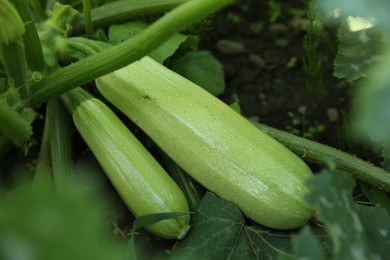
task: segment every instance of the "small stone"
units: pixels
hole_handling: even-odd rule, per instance
[[[277,38],[279,39],[275,39],[274,42],[276,46],[281,47],[287,47],[285,46],[289,45],[289,40],[286,38]]]
[[[307,109],[307,107],[305,106],[300,106],[298,109],[298,113],[302,114],[303,115],[306,113]]]
[[[267,96],[265,95],[267,94],[261,93],[260,92],[259,97],[261,100],[266,100]]]
[[[279,34],[288,32],[288,26],[284,25],[286,24],[278,23],[274,23],[269,26],[269,31],[272,33]]]
[[[218,41],[216,45],[217,48],[220,52],[228,55],[237,54],[243,53],[246,49],[244,45],[242,43],[230,40],[222,39]]]
[[[293,19],[289,21],[289,25],[295,29],[297,31],[304,31],[306,30],[306,26],[308,22],[308,20],[300,17],[294,17]]]
[[[331,122],[337,122],[339,119],[339,114],[337,109],[335,108],[329,108],[328,110],[327,108],[327,112],[328,120]]]
[[[261,69],[265,67],[266,66],[266,62],[265,61],[260,55],[253,54],[249,56],[249,61],[258,68]]]
[[[264,26],[264,23],[262,22],[258,22],[256,23],[252,23],[250,26],[251,31],[255,34],[261,34],[259,33],[263,30]]]

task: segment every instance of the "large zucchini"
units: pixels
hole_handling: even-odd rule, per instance
[[[153,139],[155,143],[196,180],[212,192],[236,204],[248,217],[262,225],[278,229],[291,229],[299,227],[307,222],[313,213],[305,202],[303,196],[308,191],[304,183],[313,173],[302,160],[281,144],[255,127],[246,119],[234,111],[230,107],[195,84],[148,57],[138,61],[96,80],[97,87],[104,97],[123,112]]]

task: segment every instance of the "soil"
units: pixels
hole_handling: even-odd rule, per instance
[[[212,29],[202,34],[201,48],[211,51],[223,65],[226,79],[226,92],[219,97],[226,102],[231,103],[237,99],[240,101],[241,109],[244,116],[257,118],[260,122],[282,130],[290,130],[294,127],[303,135],[309,127],[321,124],[325,126],[324,130],[314,134],[315,140],[340,148],[346,148],[349,142],[345,140],[345,134],[340,134],[344,124],[342,119],[349,109],[350,94],[348,86],[333,76],[333,62],[335,55],[334,46],[321,42],[321,50],[324,54],[323,67],[323,80],[325,88],[322,95],[317,99],[309,95],[305,82],[305,73],[303,67],[303,59],[307,56],[303,44],[303,39],[305,35],[306,7],[304,1],[291,1],[282,4],[281,15],[274,23],[270,21],[271,15],[266,1],[247,0],[225,9],[214,17]],[[225,40],[232,41],[240,46],[227,51],[220,47]],[[303,123],[293,126],[291,113]],[[292,15],[290,10],[302,10],[303,16]],[[335,38],[335,34],[324,31],[328,38]],[[288,63],[293,59],[297,60],[295,65],[289,67]]]

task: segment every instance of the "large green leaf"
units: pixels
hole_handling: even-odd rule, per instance
[[[355,127],[361,135],[370,137],[373,141],[389,143],[390,139],[390,76],[389,72],[390,60],[390,48],[386,54],[383,62],[379,63],[374,67],[372,69],[372,73],[373,77],[364,81],[361,87],[356,94],[355,113]]]
[[[349,83],[360,78],[369,76],[369,69],[374,65],[382,58],[381,54],[382,50],[382,37],[376,27],[357,31],[351,31],[347,25],[347,21],[340,26],[338,35],[339,41],[339,48],[334,65],[334,75],[339,78],[345,78]]]
[[[313,178],[309,182],[309,186],[311,190],[311,194],[307,199],[310,204],[317,210],[321,220],[325,222],[328,231],[334,244],[334,255],[340,256],[340,259],[348,259],[355,254],[363,259],[370,259],[364,233],[363,232],[363,226],[354,205],[352,198],[352,191],[355,185],[355,181],[348,175],[340,171],[337,175],[325,171]]]
[[[301,230],[299,235],[293,239],[294,249],[294,256],[291,258],[298,259],[309,259],[324,260],[326,259],[325,255],[325,251],[323,247],[318,239],[312,230],[307,226]],[[288,259],[292,259],[286,256],[282,256],[278,258],[281,260]]]
[[[107,220],[105,217],[107,213],[102,206],[102,197],[86,195],[86,191],[69,185],[69,189],[61,193],[56,193],[45,190],[38,190],[32,191],[26,188],[12,193],[6,197],[0,190],[0,206],[1,210],[0,219],[0,259],[11,259],[20,260],[25,259],[56,260],[66,260],[71,259],[78,260],[93,259],[97,260],[114,259],[120,259],[123,249],[114,245],[108,238],[105,225]]]
[[[376,21],[380,24],[385,28],[390,25],[390,17],[388,11],[390,8],[390,1],[386,0],[374,0],[376,1],[368,0],[342,0],[344,1],[336,0],[316,0],[324,10],[330,11],[331,10],[338,10],[339,14],[344,17],[349,16],[374,17]]]
[[[352,192],[355,185],[354,179],[348,174],[341,171],[335,171],[325,170],[309,180],[308,185],[312,192],[307,197],[307,201],[317,210],[320,220],[322,221],[331,237],[333,246],[332,259],[383,259],[390,255],[390,217],[388,212],[382,208],[377,208],[365,206],[357,206],[352,199]],[[321,250],[318,245],[312,244],[315,248],[311,250],[302,251],[299,245],[304,240],[308,243],[313,243],[313,237],[305,231],[298,236],[298,245],[295,249],[296,254],[300,253],[299,257],[305,257],[308,259],[316,259],[321,254]]]
[[[291,249],[291,245],[290,236],[296,232],[279,231],[267,229],[259,226],[246,226],[244,217],[236,206],[227,201],[217,197],[211,193],[207,193],[201,203],[192,220],[192,228],[184,240],[180,242],[172,255],[172,259],[269,259],[274,258],[278,255],[288,253]]]
[[[225,83],[223,69],[222,65],[210,52],[206,51],[194,51],[187,53],[183,56],[172,62],[171,67],[172,69],[205,89],[213,95],[217,96],[223,93],[225,89]]]
[[[148,27],[148,24],[143,22],[138,22],[134,21],[136,22],[131,22],[119,25],[111,25],[109,29],[109,42],[113,44],[117,44],[131,38],[142,31]],[[170,38],[170,39],[163,43],[156,49],[149,54],[150,57],[161,63],[167,58],[171,56],[187,38],[187,36],[180,34],[176,34]]]

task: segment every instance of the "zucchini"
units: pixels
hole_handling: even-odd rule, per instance
[[[237,205],[246,216],[258,223],[271,228],[280,229],[293,229],[304,225],[314,213],[305,202],[303,197],[309,191],[305,185],[306,180],[312,176],[311,170],[301,159],[281,144],[254,126],[246,119],[234,111],[230,107],[195,84],[148,57],[144,58],[121,69],[96,79],[96,85],[101,94],[135,123],[164,151],[191,176],[209,190]]]
[[[152,214],[170,212],[182,212],[188,214],[180,217],[168,219],[146,226],[146,229],[157,236],[167,239],[181,238],[189,228],[189,208],[184,195],[178,186],[146,149],[120,120],[103,102],[91,96],[79,87],[63,95],[62,97],[72,114],[75,126],[97,159],[115,188],[132,213],[137,217]]]

